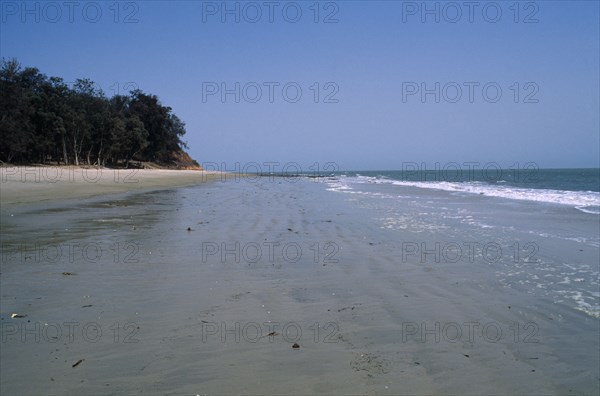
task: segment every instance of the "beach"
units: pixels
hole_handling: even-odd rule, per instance
[[[3,188],[0,194],[2,204],[18,204],[74,198],[84,198],[107,194],[171,187],[178,187],[190,185],[209,180],[223,174],[216,171],[154,169],[132,169],[72,166],[1,166],[0,171],[0,176]]]
[[[562,205],[373,182],[353,183],[340,176],[317,178],[256,177],[229,178],[197,171],[102,171],[99,179],[78,170],[57,175],[18,168],[2,174],[0,219],[2,231],[1,302],[2,394],[461,394],[598,394],[600,369],[598,299],[598,216]]]

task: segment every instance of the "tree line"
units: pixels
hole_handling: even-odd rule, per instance
[[[8,163],[36,163],[43,164],[52,163],[70,165],[129,166],[132,160],[153,162],[167,165],[173,162],[173,155],[188,147],[181,139],[186,132],[184,122],[175,115],[170,107],[163,106],[156,95],[147,94],[138,89],[131,91],[129,95],[115,95],[109,99],[90,79],[77,79],[70,88],[60,77],[48,77],[33,67],[22,67],[16,59],[2,60],[0,66],[0,161]]]

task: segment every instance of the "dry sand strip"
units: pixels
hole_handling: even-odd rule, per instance
[[[51,200],[57,200],[73,198],[86,198],[98,195],[186,186],[227,177],[220,171],[137,169],[116,169],[89,167],[61,166],[44,167],[22,166],[13,167],[0,167],[0,201],[3,205],[10,204],[23,204]]]

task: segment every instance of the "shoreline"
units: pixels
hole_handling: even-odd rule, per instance
[[[0,171],[0,201],[3,205],[26,204],[74,198],[88,198],[101,195],[124,193],[135,191],[181,187],[197,184],[225,177],[226,172],[216,171],[193,170],[157,169],[133,169],[111,168],[80,166],[1,166]]]
[[[322,394],[598,394],[598,320],[576,308],[592,302],[587,291],[593,291],[598,250],[594,240],[561,238],[592,235],[597,220],[550,208],[544,217],[522,204],[509,205],[435,191],[397,187],[400,199],[387,198],[388,186],[363,184],[358,194],[328,191],[328,185],[306,180],[289,181],[265,178],[242,184],[229,178],[229,183],[209,183],[175,192],[108,197],[102,202],[80,202],[57,209],[43,203],[36,210],[2,211],[2,300],[0,315],[4,327],[1,362],[3,370],[2,394],[40,394],[40,388],[51,394],[151,393]],[[570,220],[577,234],[560,232],[560,225]],[[535,255],[527,246],[536,246]]]
[[[370,184],[345,192],[329,191],[330,185],[307,180],[262,179],[237,184],[231,173],[227,183],[205,183],[201,188],[107,197],[100,202],[75,202],[56,209],[43,202],[22,210],[2,209],[2,301],[0,312],[3,328],[1,394],[61,394],[140,393],[335,394],[598,394],[598,319],[579,309],[595,302],[590,296],[598,282],[592,263],[599,262],[595,234],[597,219],[552,208],[543,217],[522,202],[510,205],[473,196],[459,197],[440,191]],[[570,229],[560,230],[569,221]]]

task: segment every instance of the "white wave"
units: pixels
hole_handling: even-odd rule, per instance
[[[408,186],[429,189],[443,190],[453,192],[473,194],[504,198],[509,199],[551,203],[571,206],[583,212],[593,214],[600,214],[600,193],[591,191],[573,191],[546,189],[532,189],[520,188],[503,185],[491,185],[480,182],[424,182],[402,181],[368,176],[356,175],[355,177],[343,177],[343,184],[351,189],[350,184],[357,184],[371,183],[376,184],[391,184],[401,186]]]
[[[600,206],[590,205],[586,206],[576,206],[575,208],[585,213],[596,214],[600,214]]]

